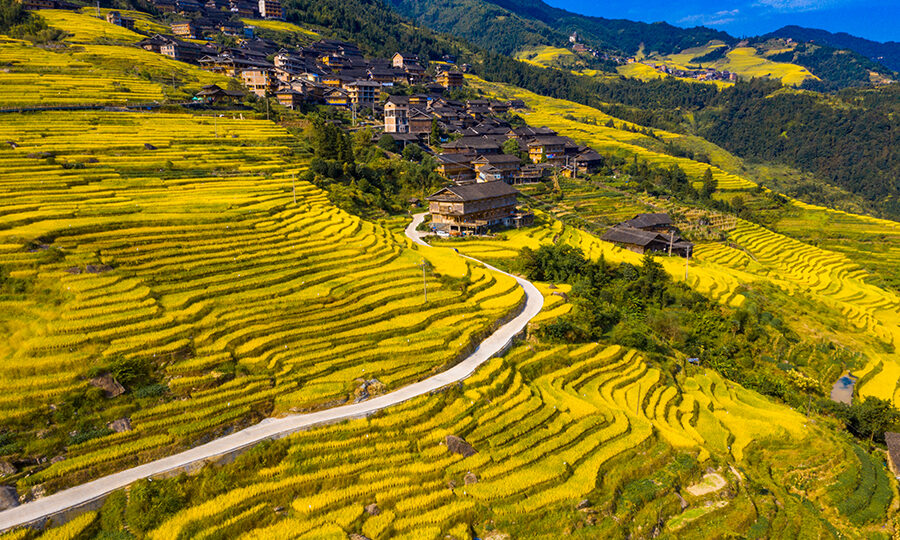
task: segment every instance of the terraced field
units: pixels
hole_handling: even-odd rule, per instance
[[[28,42],[0,36],[0,66],[7,68],[0,71],[0,101],[3,107],[31,106],[110,105],[153,102],[167,99],[188,100],[205,84],[227,85],[227,78],[131,45],[143,36],[86,14],[66,11],[40,10],[51,25],[71,33],[60,47],[48,48],[34,47]]]
[[[752,224],[744,222],[728,236],[744,251],[736,254],[733,248],[698,248],[697,257],[730,269],[740,267],[758,280],[773,284],[791,296],[815,302],[823,314],[832,313],[855,330],[838,334],[838,338],[865,354],[869,362],[860,376],[870,372],[877,375],[869,379],[864,379],[858,390],[861,395],[871,395],[899,403],[900,357],[895,349],[900,340],[900,295],[867,282],[867,273],[844,255],[811,246]],[[853,338],[853,332],[872,339]]]
[[[807,68],[794,64],[773,61],[758,53],[754,47],[738,47],[727,52],[723,58],[712,62],[704,62],[702,67],[712,67],[718,70],[736,73],[743,78],[765,77],[781,80],[784,85],[797,86],[807,79],[818,80]],[[679,53],[660,57],[655,55],[644,60],[653,63],[659,63],[668,65],[675,69],[691,69],[691,66],[696,67],[697,63],[692,63],[691,59],[711,52],[717,45],[706,46],[687,49]],[[622,66],[627,68],[636,64]]]
[[[384,391],[425,376],[451,362],[523,300],[515,281],[466,264],[448,250],[408,247],[405,238],[337,210],[317,188],[291,179],[306,163],[292,156],[291,140],[283,129],[265,121],[169,114],[107,113],[43,113],[4,116],[0,137],[16,144],[0,151],[0,267],[39,293],[0,298],[2,323],[9,338],[0,346],[3,426],[25,437],[50,405],[88,391],[87,374],[113,365],[152,366],[160,384],[128,387],[135,399],[119,399],[83,424],[95,437],[69,445],[63,459],[23,480],[22,488],[43,482],[48,488],[169,452],[226,426],[237,425],[273,412],[314,408],[353,397],[368,380],[370,393]],[[130,416],[133,430],[105,435],[105,422]],[[424,303],[422,261],[432,265],[427,275],[428,301]]]
[[[577,180],[559,178],[559,185],[564,195],[562,199],[554,205],[554,216],[561,220],[571,217],[586,221],[592,225],[602,225],[609,226],[631,218],[640,213],[653,211],[651,206],[635,201],[633,196],[611,188],[598,186]],[[545,188],[539,184],[532,185],[524,184],[516,187],[527,196],[539,196],[538,192]]]
[[[282,21],[263,19],[251,19],[243,18],[242,21],[245,25],[257,27],[263,29],[282,33],[299,34],[309,38],[317,39],[321,37],[317,32],[288,22]]]
[[[564,64],[572,66],[578,60],[578,56],[571,51],[563,48],[550,46],[541,46],[524,50],[516,53],[515,58],[521,61],[542,67],[560,67]]]
[[[40,15],[52,27],[63,30],[71,34],[69,41],[77,43],[94,43],[101,40],[122,43],[133,43],[143,40],[145,36],[126,28],[108,23],[105,19],[96,17],[95,13],[85,13],[67,10],[41,10]]]
[[[158,33],[163,34],[171,33],[171,28],[156,21],[150,14],[134,10],[120,9],[100,8],[99,13],[104,19],[110,11],[118,11],[123,17],[132,18],[134,21],[135,29],[139,32],[150,34]],[[81,9],[81,13],[91,16],[96,16],[98,11],[96,7],[86,7]],[[57,21],[58,25],[62,21]]]
[[[827,538],[836,537],[838,529],[853,535],[879,528],[892,494],[883,467],[858,448],[808,425],[802,415],[700,370],[677,381],[630,350],[593,344],[580,347],[519,347],[503,359],[494,359],[457,388],[407,402],[376,416],[304,432],[260,450],[221,471],[226,478],[242,470],[237,487],[196,499],[148,533],[151,539],[187,538],[197,534],[251,538],[344,538],[352,532],[372,538],[468,538],[482,536],[492,529],[532,538],[558,537],[562,530],[582,539],[655,530],[688,538],[704,538],[725,526],[733,533],[759,538],[793,533]],[[709,466],[722,472],[729,488],[695,496],[686,490]],[[449,435],[463,437],[476,451],[466,458],[449,450]],[[179,479],[188,492],[205,480]],[[586,511],[575,511],[575,505],[586,498]]]

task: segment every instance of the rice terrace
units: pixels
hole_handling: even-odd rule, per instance
[[[586,16],[536,2],[390,0],[209,0],[0,0],[0,396],[0,539],[265,539],[850,538],[900,538],[900,112],[894,45],[795,26],[740,40],[722,30]]]

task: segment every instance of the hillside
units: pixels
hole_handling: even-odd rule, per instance
[[[665,54],[706,43],[711,40],[736,41],[725,33],[701,27],[684,29],[664,23],[652,24],[585,16],[552,7],[540,0],[448,0],[439,4],[417,0],[391,0],[391,4],[403,15],[433,29],[454,34],[483,47],[510,54],[528,46],[545,45],[565,46],[568,36],[575,32],[589,45],[631,55],[636,53],[640,48]]]
[[[814,42],[838,49],[848,49],[865,56],[871,60],[877,62],[894,71],[900,71],[900,43],[891,41],[883,43],[861,38],[842,32],[833,33],[823,30],[789,25],[764,35],[762,39],[777,38],[789,38],[799,42]]]
[[[290,0],[287,21],[260,23],[280,47],[325,37],[354,39],[366,53],[390,55],[407,46],[427,64],[450,55],[473,66],[463,88],[442,94],[448,100],[522,100],[525,106],[489,117],[500,128],[546,126],[597,152],[602,165],[568,179],[558,168],[520,188],[519,208],[534,211],[534,225],[474,237],[429,239],[429,247],[402,235],[424,197],[451,182],[439,175],[433,152],[465,132],[427,134],[402,150],[380,131],[378,114],[309,100],[290,110],[265,94],[184,105],[203,84],[242,88],[239,81],[132,46],[141,35],[78,12],[47,12],[46,23],[69,34],[52,47],[0,36],[9,81],[20,91],[0,92],[0,110],[23,105],[122,105],[152,99],[159,109],[0,112],[0,384],[0,494],[28,501],[231,434],[268,418],[362,402],[447,370],[522,306],[523,292],[517,281],[478,260],[531,280],[544,297],[544,309],[510,348],[462,380],[371,414],[307,429],[178,473],[136,482],[42,530],[0,532],[1,539],[329,538],[412,539],[660,537],[707,538],[725,531],[745,538],[887,538],[897,533],[897,483],[885,463],[884,430],[900,430],[900,224],[810,204],[776,191],[783,184],[811,190],[821,181],[777,162],[787,156],[851,189],[820,188],[817,195],[868,211],[893,200],[893,95],[880,91],[827,95],[787,88],[774,80],[718,86],[668,79],[649,81],[580,75],[539,66],[561,60],[564,49],[535,48],[534,66],[414,25],[375,1]],[[650,211],[668,212],[694,245],[690,259],[658,253],[648,257],[599,238],[614,223]],[[851,406],[829,400],[830,386],[849,371],[858,376]],[[424,91],[423,84],[385,88],[399,97]],[[147,12],[146,29],[162,22]]]

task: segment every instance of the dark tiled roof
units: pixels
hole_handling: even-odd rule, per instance
[[[473,201],[477,200],[518,194],[518,191],[502,181],[492,181],[494,182],[476,183],[463,185],[451,186],[442,189],[427,198],[429,200],[459,199],[463,201]],[[447,197],[450,195],[455,195],[455,197]]]
[[[549,128],[545,127],[538,127],[525,126],[518,128],[514,129],[513,131],[517,136],[522,137],[526,137],[544,135],[556,135],[555,131]]]
[[[484,155],[474,160],[474,163],[486,163],[493,165],[507,163],[518,163],[521,161],[519,157],[506,154],[495,154],[493,155]]]
[[[480,137],[463,137],[461,138],[443,145],[444,148],[471,148],[494,149],[499,149],[499,144],[492,140]]]
[[[473,158],[472,154],[460,153],[462,154],[440,154],[435,157],[438,162],[444,164],[461,164],[467,166],[471,164]]]
[[[887,448],[891,461],[896,468],[900,468],[900,433],[886,432],[884,435]]]
[[[386,103],[388,102],[393,103],[399,105],[408,105],[409,101],[408,96],[396,95],[392,95],[387,98]]]
[[[528,141],[528,146],[556,145],[565,145],[571,143],[571,140],[566,137],[551,135],[539,135]]]
[[[611,242],[631,244],[642,246],[646,246],[657,240],[662,241],[661,236],[657,233],[650,232],[630,227],[621,226],[617,226],[608,230],[600,239]]]
[[[580,161],[590,161],[603,160],[603,156],[592,150],[588,150],[579,154],[576,158]]]
[[[671,225],[672,221],[670,217],[667,213],[648,213],[644,214],[639,214],[633,218],[622,223],[622,225],[639,229],[662,226],[665,225]]]

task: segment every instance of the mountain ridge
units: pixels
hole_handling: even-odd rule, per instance
[[[893,41],[881,42],[860,37],[844,32],[833,33],[823,29],[804,27],[796,25],[787,25],[774,31],[760,36],[764,39],[773,38],[790,38],[796,41],[807,42],[811,41],[821,43],[839,49],[848,49],[856,52],[895,71],[900,71],[900,42]]]

